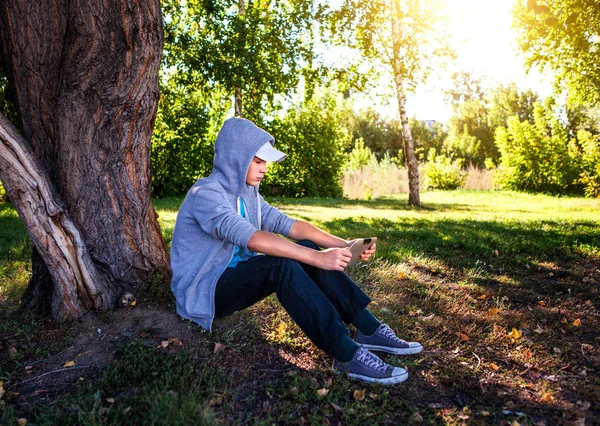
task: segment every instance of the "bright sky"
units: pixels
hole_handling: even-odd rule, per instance
[[[498,83],[508,83],[512,80],[522,89],[531,88],[543,97],[548,95],[552,88],[552,79],[533,70],[527,75],[524,68],[523,59],[518,52],[515,39],[516,35],[512,28],[512,15],[511,10],[515,1],[522,0],[441,0],[449,18],[448,24],[452,38],[452,44],[457,54],[457,59],[445,69],[430,78],[428,83],[417,88],[415,94],[409,96],[407,107],[408,114],[423,120],[432,120],[445,121],[451,116],[451,109],[444,101],[443,91],[451,87],[450,77],[454,71],[470,71],[475,76],[484,76],[489,84]],[[387,115],[397,116],[397,102],[392,98],[387,105],[378,109]],[[373,100],[364,100],[365,106],[373,104]],[[376,100],[380,105],[385,104],[385,99]]]

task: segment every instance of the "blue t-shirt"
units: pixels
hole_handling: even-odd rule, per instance
[[[250,251],[239,247],[240,246],[235,246],[233,257],[227,268],[231,268],[237,266],[238,263],[248,260],[256,255],[256,253]],[[240,196],[240,213],[242,217],[246,217],[245,207],[243,199]]]

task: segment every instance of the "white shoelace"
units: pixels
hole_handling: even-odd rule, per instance
[[[385,324],[382,323],[382,326],[379,328],[378,332],[385,337],[390,339],[394,341],[396,343],[405,345],[407,342],[397,337],[394,332],[390,327]]]
[[[377,357],[368,351],[361,348],[359,353],[357,357],[357,360],[362,363],[369,367],[382,372],[386,372],[387,364]]]

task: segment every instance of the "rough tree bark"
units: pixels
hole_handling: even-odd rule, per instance
[[[402,13],[397,0],[391,0],[391,21],[393,52],[392,66],[394,74],[394,79],[398,103],[399,113],[401,121],[404,146],[405,161],[408,169],[409,189],[409,194],[408,205],[420,206],[418,162],[414,153],[414,145],[405,106],[406,104],[406,97],[403,74],[404,67],[400,53],[401,45],[401,33],[402,29],[399,19]]]
[[[78,297],[84,308],[108,309],[114,307],[123,291],[133,291],[158,272],[168,279],[170,273],[166,249],[151,202],[149,150],[159,94],[157,81],[162,49],[162,22],[159,0],[132,0],[96,2],[77,0],[58,0],[51,2],[32,2],[28,0],[0,0],[0,40],[4,59],[15,94],[24,140],[28,142],[41,170],[50,179],[65,206],[58,207],[59,215],[72,218],[74,230],[80,233],[102,283],[94,297],[101,302],[88,303],[85,298],[86,284],[74,277]],[[78,315],[83,309],[68,314],[58,290],[58,266],[49,263],[41,249],[34,257],[33,273],[26,296],[26,302],[35,309],[50,307],[55,320]],[[41,232],[41,239],[50,232],[25,221],[32,238]],[[10,197],[16,190],[10,182],[4,182]],[[19,211],[28,212],[24,206],[16,205]],[[28,214],[43,214],[39,209]],[[43,223],[41,217],[34,222]]]

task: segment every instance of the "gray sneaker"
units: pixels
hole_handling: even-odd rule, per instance
[[[381,351],[398,355],[407,355],[419,353],[422,351],[422,344],[415,342],[408,342],[398,338],[392,329],[384,323],[382,323],[372,336],[365,336],[357,330],[356,332],[355,341],[371,351]]]
[[[333,370],[336,374],[347,373],[348,377],[370,383],[374,383],[388,385],[404,382],[408,377],[408,373],[403,369],[399,367],[395,367],[385,363],[381,359],[364,348],[361,345],[350,361],[345,363],[334,359]]]

